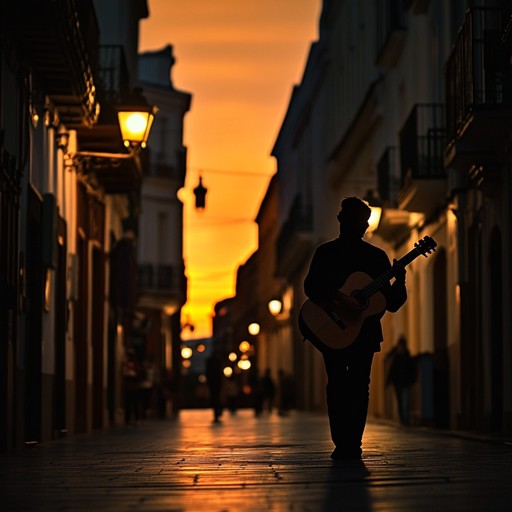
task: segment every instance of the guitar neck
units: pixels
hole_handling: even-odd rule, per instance
[[[394,276],[393,268],[391,268],[382,274],[367,285],[360,289],[358,293],[362,296],[367,299],[383,287],[389,283],[389,282]],[[398,260],[398,263],[404,267],[405,267],[409,264],[421,254],[416,248],[415,248]]]

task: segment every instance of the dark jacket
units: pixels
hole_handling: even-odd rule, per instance
[[[355,272],[364,272],[372,278],[376,278],[390,269],[391,265],[388,257],[382,249],[376,247],[361,239],[348,239],[340,237],[319,246],[316,250],[311,263],[309,271],[304,283],[305,294],[314,301],[319,302],[333,299],[336,295],[337,290],[342,287],[349,276]],[[380,343],[382,339],[382,330],[380,320],[384,312],[380,314],[367,318],[355,343],[362,342],[373,347],[373,351],[380,351]],[[387,284],[380,290],[386,298],[386,311],[395,312],[406,302],[407,294],[404,283],[395,282],[393,285]]]

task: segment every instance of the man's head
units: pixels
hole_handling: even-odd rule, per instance
[[[341,209],[337,216],[340,226],[340,233],[345,236],[361,238],[368,228],[368,220],[371,214],[371,209],[367,203],[359,198],[355,197],[349,197],[343,199],[341,202]]]

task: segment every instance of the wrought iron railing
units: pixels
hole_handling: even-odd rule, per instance
[[[175,151],[175,164],[173,165],[165,161],[157,161],[145,166],[145,175],[149,176],[165,178],[183,183],[186,175],[186,162],[187,148],[184,147]],[[149,147],[145,152],[152,155],[152,151]],[[153,159],[149,159],[150,162]]]
[[[393,32],[398,31],[403,31],[406,27],[406,13],[402,4],[402,0],[377,0],[377,6],[376,6],[378,15],[377,20],[377,46],[378,52],[382,52]]]
[[[454,140],[466,123],[473,111],[481,105],[490,109],[512,104],[512,65],[509,53],[506,49],[510,38],[510,12],[496,8],[482,8],[469,10],[460,29],[455,45],[446,65],[447,127],[448,140]]]
[[[160,265],[147,263],[138,265],[138,288],[140,292],[154,291],[161,292],[185,292],[186,288],[186,278],[183,266],[173,265]]]
[[[391,146],[386,148],[377,165],[377,184],[379,196],[386,206],[395,207],[397,204],[397,200],[401,185],[401,172],[399,162],[397,147]]]
[[[15,34],[24,55],[29,56],[30,64],[37,72],[38,81],[44,84],[44,93],[50,97],[54,105],[62,108],[59,112],[60,118],[67,126],[80,125],[93,126],[98,121],[99,107],[96,95],[95,69],[99,32],[94,7],[93,0],[19,0],[2,3],[2,22],[6,20],[1,29]]]
[[[443,155],[446,144],[446,136],[444,112],[444,107],[440,104],[416,104],[412,110],[400,133],[400,145],[401,179],[403,184],[407,178],[418,179],[440,178],[445,177],[445,170],[443,164]]]
[[[102,96],[102,100],[112,105],[120,102],[122,97],[128,91],[129,83],[129,73],[124,52],[123,45],[100,45],[99,50],[99,63],[98,70],[101,84],[101,88],[100,92]]]

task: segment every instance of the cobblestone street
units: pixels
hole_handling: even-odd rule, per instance
[[[0,489],[4,511],[236,511],[433,511],[512,511],[512,446],[505,443],[470,439],[425,429],[407,429],[385,424],[369,423],[364,438],[362,462],[332,462],[329,457],[332,447],[329,437],[326,417],[295,412],[285,417],[264,415],[257,418],[247,409],[233,415],[224,414],[221,424],[212,424],[210,410],[182,411],[178,420],[150,421],[138,427],[125,427],[76,436],[39,445],[3,457],[0,472]]]

